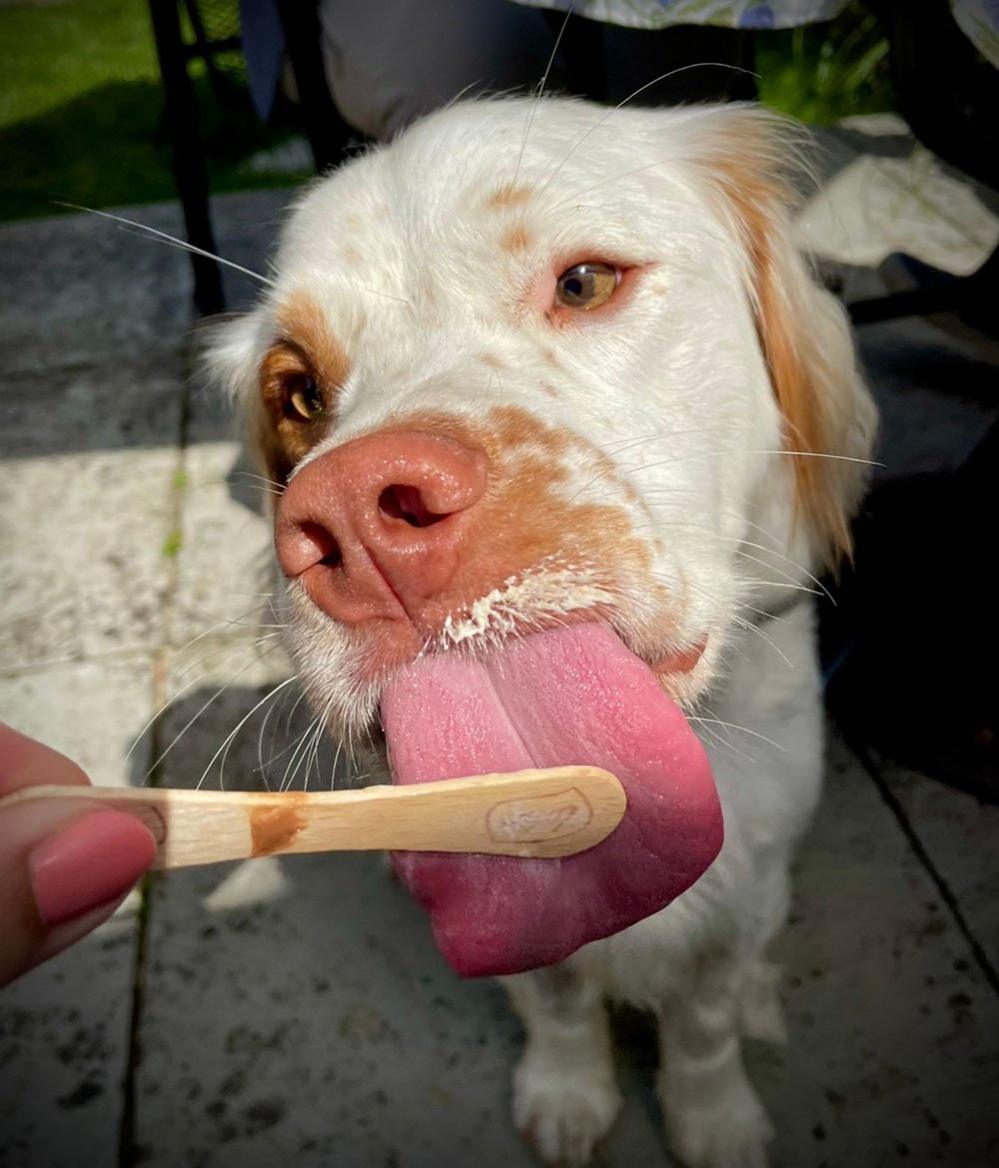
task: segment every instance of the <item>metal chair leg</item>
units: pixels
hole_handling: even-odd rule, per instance
[[[187,239],[191,245],[211,253],[216,251],[210,216],[209,191],[205,158],[198,127],[198,107],[187,68],[177,0],[150,0],[150,10],[156,47],[164,88],[166,121],[172,149],[172,166],[184,217]],[[225,305],[220,266],[213,259],[191,254],[195,307],[200,314],[207,315],[222,311]]]
[[[320,173],[341,161],[351,132],[332,99],[326,78],[322,54],[321,28],[317,5],[296,0],[278,0],[277,4],[284,32],[285,45],[297,88],[303,128],[313,153],[316,169]]]

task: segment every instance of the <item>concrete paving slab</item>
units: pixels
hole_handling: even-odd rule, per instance
[[[185,452],[182,508],[177,557],[177,584],[171,620],[171,641],[178,647],[214,628],[218,634],[234,638],[242,634],[248,639],[267,635],[275,630],[263,627],[275,619],[268,615],[267,598],[274,568],[270,522],[251,506],[267,499],[251,471],[234,471],[241,457],[239,443],[218,441],[193,443]],[[234,486],[241,497],[234,497]]]
[[[138,747],[132,759],[127,757],[131,745],[153,713],[153,660],[147,652],[82,662],[41,670],[30,669],[16,675],[0,678],[0,717],[23,732],[38,738],[80,763],[96,785],[129,786],[135,765],[140,765],[142,753]]]
[[[999,969],[999,868],[990,862],[999,840],[999,807],[983,803],[972,796],[883,758],[878,758],[879,769],[892,794],[898,801],[934,866],[956,899],[969,926],[995,968]]]
[[[38,457],[8,463],[0,487],[0,538],[5,550],[0,566],[0,656],[4,671],[154,647],[162,637],[162,604],[170,580],[171,487],[177,463],[175,452],[168,448],[139,451]]]
[[[995,1088],[999,1081],[999,1001],[977,967],[967,943],[862,767],[843,745],[832,742],[824,800],[797,867],[791,924],[776,948],[784,969],[784,994],[790,1039],[785,1049],[754,1047],[751,1067],[780,1133],[777,1162],[785,1168],[860,1166],[988,1165],[999,1160],[999,1126],[996,1122]],[[990,852],[978,851],[978,864],[989,864]]]
[[[111,920],[79,945],[0,992],[0,1164],[5,1168],[113,1168],[116,1164],[122,1105],[122,1083],[126,1072],[139,897],[133,895]],[[0,679],[0,716],[24,732],[37,736],[81,763],[96,784],[126,786],[132,765],[125,754],[151,713],[152,661],[147,654],[128,659],[87,662]]]
[[[55,371],[44,377],[0,374],[0,419],[5,467],[0,486],[0,650],[3,671],[155,645],[161,636],[160,611],[169,576],[172,496],[181,413],[180,365],[176,360],[162,361],[154,370],[139,362]]]
[[[126,359],[139,350],[151,363],[156,354],[173,351],[191,321],[191,281],[188,255],[99,216],[73,214],[4,225],[0,230],[0,277],[5,287],[17,288],[17,296],[9,299],[0,321],[0,363],[7,370],[33,375],[65,364],[94,363],[115,355]],[[220,255],[261,272],[290,191],[262,191],[219,196],[212,200]],[[113,212],[171,234],[183,236],[182,220],[176,203],[120,208]],[[226,286],[230,309],[247,303],[260,287],[239,274],[226,273]]]
[[[134,896],[112,919],[78,945],[0,992],[0,1167],[5,1168],[116,1168],[123,1099],[121,1088],[127,1064],[138,901]]]

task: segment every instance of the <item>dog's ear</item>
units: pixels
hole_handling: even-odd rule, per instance
[[[260,470],[276,483],[283,483],[290,469],[277,445],[273,429],[268,421],[259,390],[261,364],[267,342],[267,329],[262,309],[208,320],[199,332],[201,372],[205,380],[225,393],[242,421],[244,437],[251,457]]]
[[[860,371],[847,317],[840,303],[816,283],[791,239],[791,210],[795,201],[790,179],[801,152],[794,130],[783,120],[757,107],[718,107],[707,116],[705,149],[697,160],[717,208],[744,250],[747,292],[753,308],[760,343],[784,425],[784,446],[793,465],[796,521],[806,523],[817,555],[830,567],[852,552],[849,521],[864,491],[868,458],[876,431],[876,411]]]

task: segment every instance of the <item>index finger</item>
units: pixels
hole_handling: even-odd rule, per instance
[[[77,785],[90,784],[87,775],[77,764],[58,752],[0,722],[0,798],[27,786],[43,784],[70,784]]]

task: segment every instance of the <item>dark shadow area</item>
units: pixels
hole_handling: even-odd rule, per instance
[[[849,741],[875,747],[897,761],[991,803],[999,803],[999,685],[995,663],[999,657],[999,618],[997,614],[993,540],[995,503],[999,495],[999,423],[994,423],[966,461],[953,471],[885,483],[871,493],[856,527],[856,562],[838,590],[838,607],[825,609],[824,630],[831,675],[827,700]]]
[[[147,786],[154,781],[157,785],[212,790],[304,790],[316,790],[328,790],[349,785],[352,770],[348,756],[342,753],[334,771],[336,752],[327,734],[315,735],[315,715],[305,699],[297,680],[283,686],[280,680],[261,686],[246,686],[238,683],[200,686],[181,693],[143,734],[132,754],[131,786]],[[261,654],[248,644],[231,670],[234,676]]]

